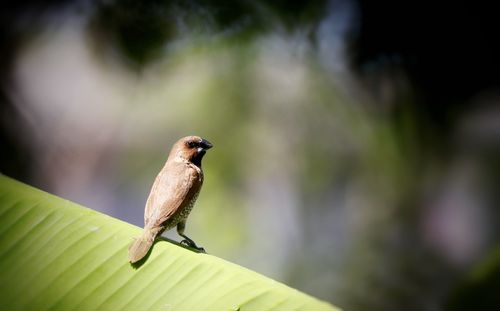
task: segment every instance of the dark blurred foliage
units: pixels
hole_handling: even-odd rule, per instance
[[[463,279],[452,293],[447,304],[447,310],[497,310],[500,305],[500,249],[498,249],[471,271],[473,272]]]
[[[360,30],[354,45],[353,66],[361,77],[368,78],[367,85],[377,91],[381,80],[370,78],[373,74],[379,78],[391,73],[393,67],[403,69],[410,81],[413,89],[413,102],[397,100],[389,111],[399,132],[403,130],[409,108],[415,121],[415,134],[403,140],[414,139],[421,157],[415,164],[418,170],[424,170],[437,160],[444,169],[461,153],[478,157],[482,168],[491,180],[484,185],[483,194],[490,203],[493,224],[497,224],[499,220],[497,186],[500,182],[498,171],[500,148],[495,132],[491,132],[486,142],[478,140],[457,147],[457,131],[462,121],[480,110],[493,108],[496,104],[480,104],[474,99],[486,91],[496,90],[500,85],[500,46],[497,39],[499,26],[498,14],[492,2],[440,1],[360,1]],[[466,281],[455,294],[447,310],[493,310],[499,308],[498,263],[495,268],[485,272],[482,279],[477,282]],[[446,296],[446,284],[440,283],[438,274],[452,276],[446,263],[426,260],[424,265],[434,262],[434,276],[428,276],[437,296]],[[419,263],[410,263],[417,258],[416,254],[429,251],[414,249],[407,263],[414,266],[407,271],[408,278],[416,279],[410,274],[423,269],[414,269]],[[412,299],[402,292],[392,297],[399,297],[401,307]],[[410,228],[414,226],[418,218],[411,214],[404,223]],[[406,203],[421,205],[422,192]],[[405,307],[412,310],[433,308],[427,305],[414,305]],[[499,236],[499,225],[493,225],[493,236]],[[417,236],[410,244],[419,245]]]
[[[310,1],[239,1],[231,2],[220,0],[177,1],[157,0],[140,1],[129,0],[123,1],[102,2],[98,7],[95,19],[96,35],[103,35],[103,29],[110,40],[115,40],[129,59],[136,65],[143,65],[162,55],[165,45],[177,38],[187,35],[217,34],[226,38],[232,38],[240,40],[269,29],[279,24],[290,30],[309,24],[317,23],[324,14],[326,1],[322,0]]]
[[[424,212],[420,209],[437,190],[438,182],[426,184],[426,172],[435,170],[437,175],[448,170],[457,156],[464,154],[478,160],[482,172],[488,172],[482,193],[489,206],[492,224],[498,224],[500,216],[497,205],[500,199],[496,186],[500,183],[500,142],[492,131],[476,128],[484,116],[480,113],[471,131],[484,131],[479,137],[461,132],[464,122],[475,117],[477,112],[492,110],[498,102],[475,100],[480,96],[497,90],[500,85],[500,70],[498,37],[499,21],[493,2],[446,2],[385,0],[381,1],[351,0],[358,11],[358,18],[347,38],[349,49],[349,65],[359,82],[371,95],[368,111],[389,121],[388,132],[394,133],[397,143],[395,147],[406,161],[403,174],[411,177],[404,181],[393,217],[399,220],[394,224],[366,229],[367,235],[359,239],[388,258],[387,264],[369,276],[358,270],[359,262],[378,265],[380,261],[357,257],[346,269],[361,280],[354,280],[353,285],[365,282],[366,292],[377,289],[378,299],[369,300],[348,292],[341,300],[344,304],[355,309],[405,310],[435,310],[435,301],[449,301],[448,310],[480,309],[500,305],[493,293],[498,292],[498,267],[487,270],[479,281],[465,280],[448,299],[450,285],[460,281],[460,268],[451,266],[422,240],[420,229]],[[328,5],[337,1],[180,1],[155,0],[147,1],[116,1],[76,2],[82,9],[91,7],[89,27],[93,45],[101,52],[112,46],[118,50],[124,63],[138,73],[149,64],[163,57],[166,50],[186,36],[228,40],[237,45],[271,30],[287,33],[304,31],[313,46],[317,46],[317,29],[327,13]],[[11,104],[5,86],[9,85],[12,63],[18,49],[25,40],[37,33],[37,28],[49,16],[75,2],[56,1],[4,1],[0,13],[0,77],[3,88],[0,94],[1,133],[0,138],[0,171],[21,180],[30,180],[32,154],[23,139],[15,105]],[[320,207],[322,198],[313,189],[318,186],[307,180],[301,185],[309,191],[307,200],[316,200]],[[336,170],[346,181],[355,169],[348,164]],[[498,243],[499,226],[493,225],[489,246]],[[379,275],[389,268],[397,277],[388,281]],[[339,177],[320,181],[328,187],[343,180]],[[318,152],[310,162],[331,163]],[[432,302],[415,301],[419,295],[433,298]],[[289,281],[294,282],[302,276],[298,270]],[[321,151],[322,145],[310,147]],[[411,280],[412,284],[405,284],[405,280]],[[390,302],[381,300],[389,296]],[[346,163],[354,163],[347,158]]]
[[[493,88],[500,86],[500,62],[498,58],[500,54],[500,46],[496,39],[500,23],[493,2],[483,1],[474,2],[464,1],[399,1],[393,0],[377,1],[359,0],[361,19],[359,36],[356,42],[354,64],[362,74],[369,70],[374,63],[383,67],[388,63],[397,63],[404,67],[418,92],[422,96],[416,109],[422,114],[426,125],[431,125],[445,134],[457,118],[456,114],[466,112],[471,98],[484,89]]]

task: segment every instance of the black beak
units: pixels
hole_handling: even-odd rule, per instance
[[[202,139],[200,143],[200,146],[205,150],[207,150],[213,147],[213,145],[208,141],[204,139]]]

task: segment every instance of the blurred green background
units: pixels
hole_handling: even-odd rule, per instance
[[[346,0],[316,1],[71,1],[56,0],[45,2],[31,1],[2,3],[0,44],[1,172],[63,197],[137,225],[143,225],[143,207],[154,178],[163,165],[172,144],[184,135],[200,135],[216,145],[204,158],[205,184],[185,232],[212,254],[230,260],[350,310],[454,310],[464,306],[498,307],[498,282],[477,289],[471,281],[485,263],[495,267],[495,249],[499,241],[500,111],[499,70],[494,9],[479,5],[411,2]],[[168,236],[179,239],[172,231]]]

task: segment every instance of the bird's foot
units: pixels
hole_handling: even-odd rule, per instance
[[[198,251],[204,253],[206,253],[205,249],[202,247],[198,247],[193,240],[189,239],[184,239],[179,243],[185,245]]]

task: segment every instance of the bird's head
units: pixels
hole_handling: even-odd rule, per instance
[[[191,162],[201,168],[201,161],[207,150],[214,146],[208,141],[198,136],[188,136],[182,138],[175,143],[172,149],[170,156],[180,157]]]

